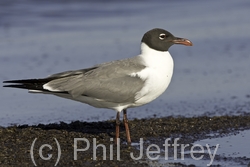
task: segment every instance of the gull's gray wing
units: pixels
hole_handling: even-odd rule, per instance
[[[48,78],[55,78],[43,86],[43,87],[53,92],[67,92],[76,98],[79,96],[86,96],[94,98],[100,100],[118,103],[129,102],[134,102],[136,93],[140,91],[144,85],[145,81],[140,78],[136,76],[131,76],[130,74],[138,72],[144,69],[145,67],[143,64],[137,63],[142,61],[137,57],[128,59],[120,60],[98,65],[92,68],[85,69],[55,74]]]

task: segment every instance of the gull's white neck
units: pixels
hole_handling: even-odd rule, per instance
[[[137,93],[135,98],[136,100],[134,106],[139,106],[148,103],[153,100],[159,96],[165,91],[168,86],[170,82],[172,77],[174,64],[173,65],[173,60],[171,56],[168,51],[163,52],[152,49],[145,44],[143,42],[141,45],[141,53],[139,56],[142,64],[146,66],[144,69],[139,72],[135,74],[131,74],[131,76],[138,76],[139,77],[145,81],[143,88],[138,92]]]
[[[167,51],[158,51],[151,48],[144,43],[141,43],[141,54],[139,55],[142,59],[145,66],[146,65],[148,67],[157,68],[161,68],[166,69],[167,66],[169,72],[173,70],[174,63],[173,65],[173,60],[169,52]]]

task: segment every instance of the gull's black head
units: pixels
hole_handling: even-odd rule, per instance
[[[141,41],[151,48],[160,51],[168,51],[169,48],[174,44],[180,44],[188,46],[192,46],[192,42],[190,40],[183,38],[176,37],[169,32],[163,29],[155,28],[145,33]]]

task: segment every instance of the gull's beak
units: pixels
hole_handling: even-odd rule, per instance
[[[180,44],[188,46],[192,46],[193,45],[191,41],[187,39],[183,38],[175,37],[175,39],[173,41],[174,44]]]

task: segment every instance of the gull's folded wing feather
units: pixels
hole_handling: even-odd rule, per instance
[[[79,96],[86,96],[91,97],[97,99],[101,101],[102,100],[119,103],[126,102],[134,102],[136,93],[140,91],[144,85],[145,80],[142,79],[136,76],[132,76],[131,74],[142,70],[146,67],[141,64],[134,64],[133,58],[120,61],[116,61],[99,65],[95,67],[87,69],[66,72],[52,75],[51,77],[56,78],[42,86],[46,89],[52,92],[67,92],[75,98]]]

